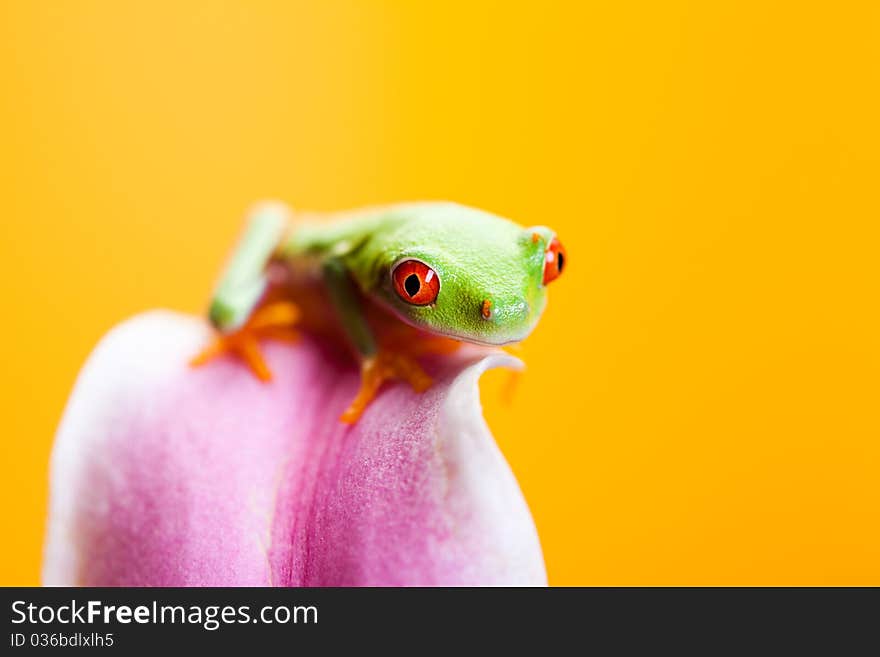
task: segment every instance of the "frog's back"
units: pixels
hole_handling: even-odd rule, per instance
[[[471,238],[485,238],[486,234],[507,233],[513,235],[522,229],[517,224],[487,212],[451,202],[434,201],[430,202],[413,202],[374,207],[355,211],[332,213],[308,213],[296,214],[290,240],[285,246],[284,255],[290,257],[305,256],[342,255],[356,251],[371,240],[382,249],[391,250],[408,247],[414,243],[437,244],[461,243]]]

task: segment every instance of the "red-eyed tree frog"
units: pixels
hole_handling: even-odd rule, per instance
[[[361,363],[361,388],[341,419],[355,423],[386,380],[402,379],[419,392],[431,386],[431,380],[416,360],[419,356],[453,349],[462,342],[501,346],[520,341],[532,331],[546,304],[546,286],[560,276],[566,264],[565,250],[553,230],[543,226],[525,228],[491,213],[448,202],[409,203],[340,213],[293,213],[282,203],[266,202],[254,207],[244,234],[215,289],[208,315],[217,332],[216,340],[191,362],[198,366],[220,354],[231,353],[241,357],[259,378],[269,381],[271,374],[259,351],[259,338],[296,340],[295,324],[324,333],[333,332],[346,340]]]

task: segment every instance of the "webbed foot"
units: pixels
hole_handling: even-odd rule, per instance
[[[288,301],[277,301],[258,308],[241,328],[231,333],[218,333],[212,343],[190,361],[190,366],[197,367],[225,354],[231,354],[239,358],[246,364],[256,377],[262,381],[271,381],[272,374],[261,353],[259,341],[265,338],[274,339],[290,343],[297,341],[299,337],[298,333],[292,328],[297,322],[300,316],[300,311],[296,305]]]
[[[353,424],[360,418],[364,411],[375,398],[383,383],[390,380],[402,380],[406,382],[417,392],[422,393],[432,385],[432,380],[413,357],[400,352],[382,350],[373,356],[367,358],[362,362],[360,388],[355,398],[339,419],[346,423]]]

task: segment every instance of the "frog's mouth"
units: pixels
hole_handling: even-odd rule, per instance
[[[499,324],[500,317],[480,318],[481,324],[476,324],[473,330],[457,330],[441,327],[417,320],[400,313],[394,312],[395,316],[403,322],[420,330],[451,339],[478,345],[490,347],[498,347],[517,343],[527,338],[534,328],[537,322],[537,316],[529,315],[526,308],[521,319],[509,325]]]
[[[383,315],[426,333],[459,341],[489,347],[498,347],[520,342],[530,334],[537,323],[544,305],[539,303],[537,308],[526,300],[521,298],[496,304],[492,299],[485,299],[473,307],[470,318],[462,313],[464,328],[454,328],[431,321],[429,314],[423,317],[411,315],[386,298],[379,297],[365,300],[366,304],[371,304]]]
[[[462,332],[457,332],[441,330],[433,330],[438,334],[448,338],[483,346],[492,347],[498,347],[518,343],[525,339],[532,331],[534,324],[533,324],[520,331],[515,331],[508,334],[495,336]]]

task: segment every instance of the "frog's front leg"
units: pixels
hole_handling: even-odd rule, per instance
[[[344,264],[339,258],[331,257],[323,263],[323,276],[332,302],[342,326],[361,360],[361,378],[359,392],[339,419],[350,424],[356,422],[376,396],[384,382],[397,379],[405,381],[417,392],[423,392],[431,386],[432,380],[412,356],[404,352],[385,348],[378,348],[354,285]]]
[[[262,337],[293,341],[298,337],[292,328],[299,318],[299,309],[289,301],[277,301],[260,305],[269,284],[268,266],[290,224],[289,211],[281,203],[262,203],[251,212],[245,232],[234,252],[216,288],[210,305],[209,319],[218,332],[212,343],[190,361],[191,366],[200,366],[223,354],[232,354],[242,359],[259,379],[266,381],[271,380],[271,373],[261,354],[259,342]]]

